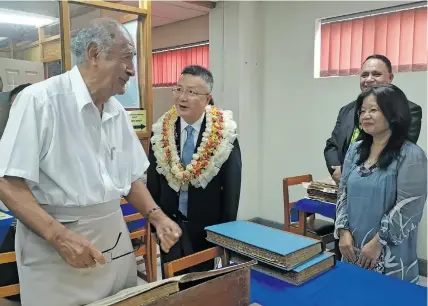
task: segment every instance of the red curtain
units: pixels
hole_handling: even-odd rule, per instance
[[[321,49],[320,76],[336,76],[357,75],[365,58],[372,54],[381,54],[387,56],[392,63],[394,72],[420,71],[427,71],[427,7],[420,8],[367,17],[346,21],[328,23],[321,25]]]
[[[209,45],[204,45],[202,46],[198,46],[176,50],[154,53],[152,59],[152,83],[154,87],[169,86],[175,85],[177,82],[182,70],[189,65],[197,65],[202,66],[208,69],[209,67]]]

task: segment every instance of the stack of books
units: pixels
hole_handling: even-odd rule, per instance
[[[235,221],[207,227],[206,226],[207,240],[215,244],[230,250],[231,261],[235,263],[242,263],[253,260],[257,260],[257,264],[253,269],[280,279],[295,285],[300,285],[327,271],[335,266],[336,262],[335,255],[324,251],[321,241],[261,225],[247,221]]]
[[[307,193],[309,198],[315,200],[336,204],[337,200],[337,195],[338,189],[337,185],[316,181],[312,181],[307,187]]]

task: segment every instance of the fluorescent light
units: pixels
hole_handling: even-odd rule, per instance
[[[8,37],[0,37],[0,41],[2,41],[8,39]]]
[[[58,18],[30,13],[19,11],[10,10],[4,9],[0,9],[0,23],[16,24],[23,25],[27,25],[31,26],[40,27],[51,24],[58,21]]]

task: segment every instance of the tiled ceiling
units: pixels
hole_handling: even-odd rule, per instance
[[[156,1],[152,3],[152,27],[155,27],[188,19],[204,15],[209,13],[210,8],[205,7],[185,2],[177,1]]]
[[[209,13],[211,3],[214,1],[151,1],[152,9],[152,27],[155,27],[188,19],[204,15]],[[138,7],[138,1],[121,0],[115,1],[109,1]]]

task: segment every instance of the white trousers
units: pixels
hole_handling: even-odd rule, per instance
[[[114,259],[102,266],[98,264],[95,268],[78,269],[72,267],[64,261],[53,247],[45,240],[41,238],[18,221],[15,245],[20,283],[21,299],[22,306],[81,306],[114,294],[121,290],[137,285],[137,271],[136,260],[131,242],[128,230],[120,208],[120,200],[110,202],[84,207],[58,207],[47,205],[41,205],[46,211],[72,231],[83,235],[97,248],[102,252],[113,249],[103,254],[109,259]],[[120,257],[120,256],[127,253],[131,254]]]

